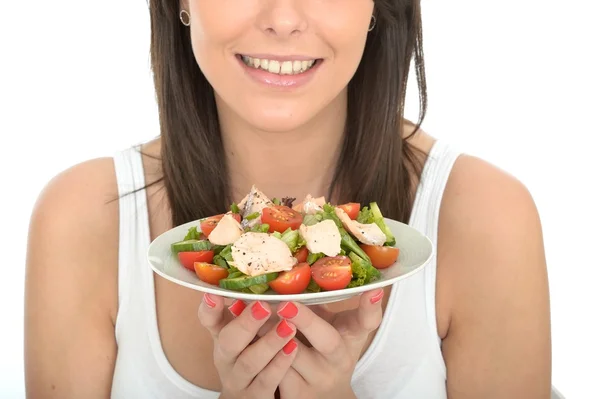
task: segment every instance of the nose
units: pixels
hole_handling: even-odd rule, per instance
[[[286,38],[292,36],[296,36],[307,29],[308,23],[306,16],[302,10],[302,0],[274,0],[266,2],[259,21],[261,30],[271,35],[282,38]]]

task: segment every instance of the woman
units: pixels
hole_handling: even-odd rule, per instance
[[[153,66],[162,136],[142,147],[76,165],[50,181],[36,204],[30,227],[26,289],[26,378],[28,396],[66,398],[122,397],[191,398],[431,398],[548,398],[550,394],[550,338],[548,288],[540,224],[534,202],[520,182],[480,159],[460,154],[419,129],[426,105],[419,1],[415,0],[294,1],[190,1],[150,0]],[[171,227],[202,217],[222,213],[230,202],[240,200],[254,183],[270,197],[322,195],[333,203],[377,201],[386,216],[413,225],[433,239],[437,254],[423,272],[392,286],[319,309],[286,302],[275,309],[260,303],[233,302],[178,286],[152,274],[144,260],[148,242]],[[422,105],[419,123],[414,125],[402,118],[410,59],[415,61]]]

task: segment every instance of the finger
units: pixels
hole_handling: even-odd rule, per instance
[[[290,323],[285,320],[281,320],[277,326],[256,342],[248,347],[241,353],[232,369],[232,376],[241,388],[249,386],[252,381],[276,356],[294,336],[296,331],[295,327]]]
[[[213,337],[216,338],[221,330],[227,322],[224,312],[224,302],[222,297],[205,293],[201,304],[198,310],[198,316],[202,325],[206,328]]]
[[[275,391],[290,368],[297,354],[297,343],[293,338],[281,349],[269,363],[256,377],[249,387],[249,391],[255,393],[255,397],[267,397],[267,392],[269,396],[274,395]]]
[[[328,309],[321,305],[313,305],[315,306],[310,306],[309,309],[319,317],[328,322],[331,324],[331,321],[334,320],[337,314],[336,312],[332,312],[328,310]]]
[[[283,318],[291,321],[317,351],[333,363],[343,359],[345,349],[344,344],[339,333],[331,324],[319,317],[306,306],[298,303],[286,302],[279,306],[278,314]]]
[[[377,290],[369,291],[361,295],[357,314],[358,326],[365,332],[369,333],[378,328],[382,320],[382,301],[384,294],[383,288]]]
[[[252,343],[256,342],[260,338],[264,336],[279,323],[279,319],[276,314],[272,314],[268,321],[263,324],[260,328],[256,335],[251,342]],[[235,301],[231,303],[229,309],[234,318],[239,316],[246,306],[242,301]]]
[[[270,314],[270,308],[259,302],[255,302],[250,306],[245,307],[238,317],[226,324],[220,331],[218,335],[215,356],[215,363],[217,367],[224,366],[228,369],[232,367],[240,353],[248,346],[256,335],[261,326],[267,321]],[[238,302],[235,302],[230,308],[237,306]]]
[[[334,325],[339,332],[347,347],[354,349],[358,348],[362,349],[365,340],[371,332],[378,328],[382,320],[382,300],[384,291],[381,289],[365,292],[360,298],[359,305],[357,309],[341,312],[336,319]]]
[[[310,385],[315,382],[323,380],[323,370],[331,370],[331,366],[327,364],[327,360],[320,356],[318,354],[315,350],[308,347],[301,342],[298,342],[297,354],[292,366],[304,383]],[[347,356],[346,359],[342,361],[338,361],[334,366],[337,368],[345,366],[348,362]]]
[[[282,398],[289,399],[302,398],[306,398],[307,394],[307,383],[301,375],[296,371],[293,364],[297,361],[298,355],[296,355],[296,358],[292,364],[292,367],[288,369],[285,375],[279,385],[280,393]]]
[[[268,321],[263,324],[259,330],[255,339],[261,338],[262,337],[266,335],[272,330],[279,324],[280,320],[278,317],[272,317],[268,319]],[[276,316],[278,315],[273,315]]]
[[[356,360],[347,355],[333,365],[328,363],[328,360],[323,357],[318,355],[314,350],[305,346],[298,342],[298,346],[296,358],[292,364],[292,369],[296,371],[298,375],[289,385],[296,389],[294,385],[298,386],[302,389],[300,398],[305,399],[312,394],[306,391],[313,387],[318,387],[321,392],[332,392],[339,389],[339,375],[351,375],[355,368]],[[349,395],[337,396],[338,397],[350,397]],[[287,382],[284,377],[282,383]]]

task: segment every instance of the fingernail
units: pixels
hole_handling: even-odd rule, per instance
[[[297,344],[294,339],[292,339],[284,346],[282,350],[285,355],[289,355],[297,348]]]
[[[239,300],[236,300],[233,304],[228,307],[228,308],[233,315],[237,317],[241,314],[244,309],[245,309],[246,305],[243,301]]]
[[[206,293],[204,295],[204,301],[208,307],[213,308],[216,306],[216,302],[211,298],[210,294]]]
[[[296,316],[298,312],[298,308],[291,302],[287,302],[286,305],[277,312],[279,316],[286,319],[290,319]]]
[[[257,320],[261,320],[268,316],[269,315],[269,311],[263,307],[263,305],[259,302],[257,302],[252,306],[251,310],[253,317]]]
[[[286,320],[284,318],[278,325],[276,329],[277,334],[281,337],[284,338],[292,334],[294,332],[293,331],[292,327],[288,324]]]
[[[370,297],[370,302],[373,304],[375,304],[381,301],[384,295],[384,291],[382,290],[380,290],[379,293],[378,293],[371,298]]]

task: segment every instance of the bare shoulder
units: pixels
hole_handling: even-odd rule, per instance
[[[88,161],[69,168],[53,178],[40,194],[32,213],[29,229],[26,269],[25,349],[27,395],[39,397],[106,397],[109,393],[116,352],[113,324],[117,303],[118,203],[113,162],[111,158],[101,158]]]
[[[72,238],[81,243],[90,242],[96,243],[95,247],[102,247],[102,253],[114,245],[117,231],[118,217],[118,194],[113,159],[107,157],[89,160],[71,167],[55,176],[44,188],[38,197],[31,216],[30,235],[37,236],[52,233],[52,237],[63,238]],[[32,245],[31,249],[35,251],[37,247]]]
[[[444,196],[443,210],[445,211],[445,221],[452,222],[454,228],[459,228],[467,232],[473,229],[488,229],[492,227],[515,230],[520,230],[524,227],[533,228],[539,228],[539,217],[534,201],[526,186],[515,177],[482,159],[468,155],[462,155],[457,159],[450,176]],[[507,220],[505,216],[519,217],[515,220]],[[474,222],[481,221],[471,225],[465,223],[465,219]],[[491,227],[489,223],[495,223]]]
[[[442,322],[443,352],[448,369],[448,397],[472,398],[478,397],[547,398],[550,394],[550,329],[548,284],[541,224],[535,203],[529,191],[519,180],[480,158],[464,155],[457,160],[449,179],[442,203],[438,236],[438,289],[437,306]]]

